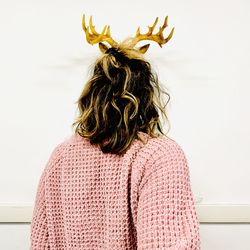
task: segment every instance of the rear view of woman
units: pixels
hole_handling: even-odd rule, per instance
[[[95,61],[91,77],[87,82],[77,102],[79,110],[79,114],[74,123],[74,133],[55,147],[41,175],[37,191],[31,226],[31,241],[30,250],[48,249],[53,250],[126,250],[134,249],[149,250],[159,249],[174,250],[200,250],[200,244],[199,225],[192,192],[188,164],[184,152],[178,143],[164,134],[160,120],[159,112],[167,119],[166,114],[161,102],[161,93],[166,93],[160,87],[157,76],[152,71],[150,63],[145,60],[143,54],[149,49],[149,43],[136,49],[135,45],[140,41],[149,40],[157,42],[161,47],[172,38],[174,27],[166,39],[163,35],[163,31],[167,26],[167,17],[158,32],[153,32],[157,23],[158,17],[145,35],[138,29],[135,37],[125,39],[122,43],[118,43],[110,36],[110,28],[105,26],[102,32],[98,33],[92,23],[92,16],[88,28],[83,15],[83,28],[88,42],[93,45],[98,43],[102,55]]]

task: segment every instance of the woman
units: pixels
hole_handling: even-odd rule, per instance
[[[177,142],[163,134],[159,118],[158,109],[167,118],[160,100],[160,86],[156,75],[152,73],[151,64],[142,57],[147,50],[150,44],[135,49],[135,43],[144,40],[156,41],[161,47],[172,37],[174,27],[168,37],[164,38],[162,32],[167,25],[167,18],[157,34],[152,34],[158,18],[146,34],[140,34],[139,28],[134,38],[128,38],[119,44],[111,38],[109,26],[106,33],[106,26],[101,34],[96,32],[90,18],[90,30],[85,25],[85,17],[83,17],[83,28],[86,34],[87,41],[91,44],[98,43],[102,56],[95,61],[92,74],[78,100],[79,116],[73,124],[75,128],[74,134],[56,146],[52,153],[40,178],[31,225],[31,250],[46,249],[54,250],[137,249],[200,250],[200,244],[199,225],[192,192],[188,165],[184,152]],[[161,134],[154,133],[157,128]],[[110,43],[110,48],[104,42]]]

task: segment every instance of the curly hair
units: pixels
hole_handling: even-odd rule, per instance
[[[75,127],[74,132],[84,137],[89,139],[90,143],[99,145],[103,153],[110,153],[120,155],[125,153],[135,138],[143,141],[138,133],[140,131],[146,133],[155,138],[161,135],[167,136],[163,132],[158,110],[159,110],[169,123],[168,118],[164,109],[170,99],[170,95],[161,88],[157,75],[153,71],[149,62],[144,59],[142,55],[135,49],[127,48],[124,43],[116,47],[112,47],[106,50],[101,57],[96,60],[91,70],[91,75],[77,101],[79,111],[79,115],[71,126]],[[161,93],[166,94],[168,98],[166,104],[162,106]],[[161,134],[154,133],[157,128]]]

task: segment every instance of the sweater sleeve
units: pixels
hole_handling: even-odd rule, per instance
[[[154,161],[153,170],[148,174],[146,179],[143,183],[139,193],[137,220],[137,238],[138,250],[154,249],[175,250],[200,250],[200,243],[199,224],[194,202],[194,198],[192,192],[188,164],[184,153],[179,145],[176,142],[163,153]]]
[[[48,233],[47,221],[46,210],[46,177],[49,170],[58,162],[62,144],[60,144],[56,146],[52,152],[40,177],[36,192],[35,202],[33,210],[32,218],[30,228],[30,250],[47,250],[51,248],[49,248]]]

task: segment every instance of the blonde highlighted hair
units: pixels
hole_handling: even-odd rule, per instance
[[[91,75],[77,101],[79,114],[72,125],[76,133],[84,137],[89,139],[90,143],[99,145],[103,153],[110,153],[120,155],[124,154],[135,138],[142,140],[137,132],[141,131],[146,133],[153,137],[157,137],[164,134],[160,120],[159,111],[169,123],[165,108],[170,99],[170,95],[162,89],[159,83],[157,75],[152,70],[150,63],[143,58],[142,53],[135,49],[128,46],[129,38],[122,43],[115,47],[111,47],[96,60],[91,71]],[[167,102],[163,106],[161,98],[162,93],[167,94]],[[155,130],[159,130],[160,134],[157,134]]]

